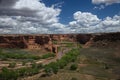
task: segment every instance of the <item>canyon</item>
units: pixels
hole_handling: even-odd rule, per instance
[[[32,35],[20,35],[16,34],[10,35],[0,35],[0,48],[14,48],[29,49],[43,49],[56,53],[58,52],[57,47],[61,45],[59,43],[55,44],[54,43],[55,41],[60,42],[66,41],[73,42],[77,42],[84,45],[83,47],[91,47],[89,46],[96,47],[112,47],[119,46],[118,44],[120,41],[120,33],[99,33],[95,34],[48,34]]]
[[[65,41],[73,41],[71,42],[75,41],[74,35],[61,35],[55,34],[57,35],[53,34],[55,35],[0,35],[0,48],[13,48],[28,49],[44,49],[52,52],[57,53],[57,47],[60,45],[56,44],[53,44],[53,42],[58,41],[58,42]]]
[[[42,64],[43,65],[47,65],[52,64],[58,61],[64,57],[72,49],[75,51],[74,49],[76,49],[81,52],[80,53],[77,57],[78,57],[76,60],[78,66],[77,71],[74,71],[74,73],[71,71],[69,69],[72,63],[68,64],[65,68],[59,71],[58,72],[57,74],[53,74],[53,76],[41,77],[47,74],[43,71],[44,67],[37,70],[41,71],[36,74],[23,76],[23,79],[20,76],[18,80],[52,80],[51,78],[55,78],[55,76],[62,77],[64,76],[66,79],[67,80],[67,77],[65,76],[69,76],[70,78],[75,77],[79,79],[88,80],[85,75],[90,74],[88,75],[92,77],[91,80],[95,80],[97,79],[99,75],[100,79],[97,80],[101,80],[101,78],[103,78],[102,80],[110,79],[112,80],[113,79],[117,80],[120,79],[119,72],[120,72],[119,68],[120,66],[119,62],[120,56],[120,33],[98,33],[94,34],[48,34],[40,34],[34,35],[36,34],[30,35],[22,35],[14,34],[10,35],[4,34],[6,35],[0,35],[0,48],[4,48],[2,49],[1,50],[1,58],[0,65],[1,63],[0,69],[2,70],[3,67],[6,67],[11,70],[13,69],[16,70],[14,69],[30,68],[32,69],[31,64],[32,66],[35,62],[36,65]],[[43,56],[49,53],[51,54],[51,52],[56,56],[52,57],[50,56],[46,58],[42,57]],[[10,64],[14,64],[15,62],[15,66],[12,68],[10,68]],[[48,52],[45,53],[40,50],[44,50]],[[38,57],[39,55],[39,59],[33,57]],[[31,52],[33,51],[37,51],[37,55],[36,52]],[[80,47],[77,46],[80,44]],[[70,60],[72,58],[71,56]],[[84,73],[84,74],[82,73],[83,71]],[[26,53],[28,54],[23,54]],[[116,65],[111,65],[114,64]],[[77,74],[78,76],[75,75]],[[102,76],[103,76],[105,77],[101,77]],[[57,79],[52,79],[55,80]],[[24,51],[25,49],[25,53]],[[22,57],[21,55],[22,53]],[[32,59],[32,63],[31,61]],[[111,71],[112,69],[112,73]]]

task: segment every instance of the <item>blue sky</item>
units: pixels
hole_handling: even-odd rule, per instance
[[[120,32],[120,0],[0,0],[0,34],[54,34],[75,33],[100,33],[105,32],[103,33],[114,32]]]
[[[54,4],[58,4],[62,6],[63,7],[60,7],[62,11],[61,12],[60,17],[59,15],[60,19],[60,22],[64,24],[68,24],[69,22],[73,20],[73,15],[76,11],[89,12],[90,12],[96,15],[100,18],[103,19],[108,16],[112,17],[117,14],[119,14],[120,16],[120,4],[117,3],[106,6],[105,7],[104,9],[95,9],[94,10],[95,6],[100,7],[100,5],[103,5],[105,4],[99,4],[99,5],[95,4],[92,3],[92,0],[43,0],[42,2],[46,4],[46,6],[50,6]]]

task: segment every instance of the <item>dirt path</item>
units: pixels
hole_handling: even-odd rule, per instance
[[[59,52],[58,51],[57,58],[57,59],[61,59],[62,56],[66,53],[72,49],[67,48],[63,50]]]

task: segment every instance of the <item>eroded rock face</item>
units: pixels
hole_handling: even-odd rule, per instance
[[[50,36],[35,36],[35,43],[42,45],[47,44],[48,44],[49,40],[50,40]]]
[[[93,41],[95,42],[99,41],[103,41],[104,40],[113,42],[119,40],[120,40],[120,33],[105,33],[107,34],[103,34],[95,35]]]
[[[117,46],[119,44],[120,40],[120,33],[106,33],[101,34],[58,34],[42,35],[1,35],[0,38],[0,48],[21,48],[26,49],[24,48],[29,49],[42,49],[40,48],[44,49],[54,52],[58,50],[53,50],[58,48],[54,47],[57,45],[52,42],[56,41],[60,42],[62,41],[66,41],[79,42],[81,44],[85,44],[85,47],[93,46],[94,47],[104,47],[111,46],[109,47],[113,46],[112,47],[114,46],[115,48],[117,42]]]
[[[30,46],[28,45],[35,45],[36,44],[41,45],[48,44],[49,40],[49,37],[47,36],[43,36],[45,37],[41,36],[27,35],[25,35],[21,36],[23,35],[18,36],[14,35],[15,36],[9,36],[5,35],[7,36],[0,36],[0,47],[2,48],[6,48],[4,47],[9,48],[26,48]]]
[[[55,52],[58,51],[53,49],[57,49],[55,46],[55,44],[53,44],[53,41],[59,41],[57,42],[62,41],[66,41],[64,40],[70,41],[74,41],[75,37],[74,39],[74,36],[68,34],[62,35],[55,34],[51,35],[1,35],[0,38],[0,48],[21,48],[26,49],[24,48],[29,49],[42,49],[40,48]]]
[[[120,33],[104,33],[102,34],[93,34],[91,38],[85,45],[85,47],[91,47],[89,46],[94,47],[98,47],[102,48],[107,47],[113,48],[118,47],[120,46],[119,43],[120,45]]]
[[[25,42],[21,39],[21,35],[20,37],[16,36],[17,37],[13,36],[15,37],[11,36],[7,36],[3,37],[5,36],[0,36],[0,47],[3,48],[26,48],[27,46],[23,43]]]
[[[92,36],[91,34],[79,34],[77,35],[76,36],[76,41],[80,43],[80,44],[84,44],[88,42]]]

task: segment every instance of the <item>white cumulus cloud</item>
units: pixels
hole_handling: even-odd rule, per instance
[[[12,0],[13,3],[11,3],[12,5],[7,6],[7,5],[0,7],[1,11],[2,10],[4,11],[0,12],[0,24],[1,22],[0,26],[1,30],[5,31],[0,33],[19,33],[17,34],[26,33],[56,33],[58,32],[65,27],[63,24],[59,23],[59,18],[58,16],[60,15],[61,9],[57,8],[52,7],[54,6],[48,7],[46,7],[44,3],[43,3],[38,0],[16,0],[18,1]],[[5,3],[4,4],[7,4],[7,0],[3,0],[1,1]],[[7,8],[9,8],[10,12],[9,13]],[[0,3],[1,4],[2,4],[4,3]],[[7,16],[6,14],[7,12]]]
[[[61,10],[62,9],[56,8],[52,5],[51,7],[48,7],[43,3],[38,0],[1,0],[0,5],[0,34],[27,34],[34,33],[38,34],[51,33],[87,33],[104,32],[115,32],[119,31],[120,33],[120,16],[118,15],[116,15],[112,17],[106,17],[105,19],[101,19],[96,16],[98,15],[95,15],[89,12],[84,12],[78,11],[73,14],[74,21],[69,22],[69,24],[65,25],[60,23],[59,21],[59,17]],[[95,0],[94,3],[96,3]],[[9,4],[7,3],[10,2]]]
[[[120,0],[92,0],[92,3],[95,4],[103,4],[108,5],[116,3],[120,3]]]
[[[120,32],[120,16],[116,15],[112,17],[114,18],[110,17],[107,17],[104,19],[103,20],[98,18],[97,15],[95,15],[91,13],[78,11],[79,12],[74,13],[74,18],[75,20],[70,22],[69,25],[68,25],[71,30],[74,30],[73,33],[89,33],[104,32]]]

